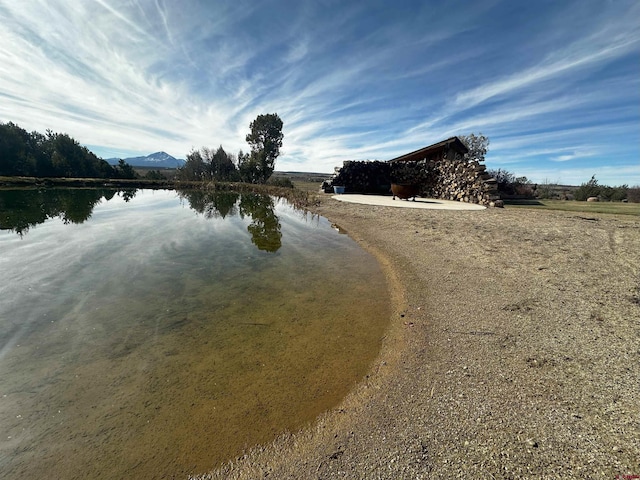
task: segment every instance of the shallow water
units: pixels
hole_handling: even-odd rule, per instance
[[[0,196],[0,227],[0,254],[0,470],[6,478],[183,478],[189,473],[202,473],[241,453],[244,448],[273,439],[279,432],[298,429],[338,402],[369,367],[376,354],[389,314],[387,287],[376,261],[345,235],[338,234],[325,219],[306,215],[278,200],[252,195],[207,196],[195,191],[181,196],[172,191],[139,191],[128,195],[108,193],[86,208],[30,214],[28,222],[19,211],[16,197]]]

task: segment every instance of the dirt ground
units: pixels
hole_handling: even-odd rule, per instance
[[[379,356],[367,376],[338,407],[322,416],[307,430],[281,436],[273,444],[253,449],[237,461],[201,478],[352,479],[548,478],[611,479],[640,475],[640,217],[513,209],[489,209],[482,211],[447,211],[400,209],[342,203],[325,196],[314,210],[338,225],[378,258],[387,275],[395,310]]]

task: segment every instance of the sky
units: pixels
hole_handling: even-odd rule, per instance
[[[258,114],[277,113],[284,122],[284,143],[275,170],[331,173],[346,160],[387,160],[456,135],[482,134],[490,138],[486,167],[505,170],[539,183],[582,184],[595,175],[601,185],[640,185],[640,3],[636,0],[486,0],[360,1],[338,0],[179,0],[0,0],[0,123],[12,122],[29,131],[68,133],[99,156],[124,158],[163,151],[182,159],[194,148],[222,146],[228,153],[250,150],[245,140],[251,122]]]

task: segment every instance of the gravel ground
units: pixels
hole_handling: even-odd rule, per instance
[[[342,203],[323,196],[315,210],[338,225],[378,258],[387,276],[394,303],[394,313],[379,356],[368,375],[341,404],[304,431],[281,436],[273,444],[251,450],[242,458],[202,478],[353,479],[485,478],[612,479],[640,474],[640,219],[636,217],[515,209],[492,209],[468,212],[402,209]]]

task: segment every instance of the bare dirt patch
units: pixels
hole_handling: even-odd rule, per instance
[[[408,478],[611,478],[640,472],[640,218],[589,213],[588,220],[569,212],[505,209],[465,212],[401,209],[340,203],[324,197],[316,209],[377,255],[387,274],[394,299],[394,314],[380,355],[368,375],[338,407],[324,415],[309,430],[281,436],[272,445],[252,449],[244,457],[202,478],[367,478],[391,479]]]

